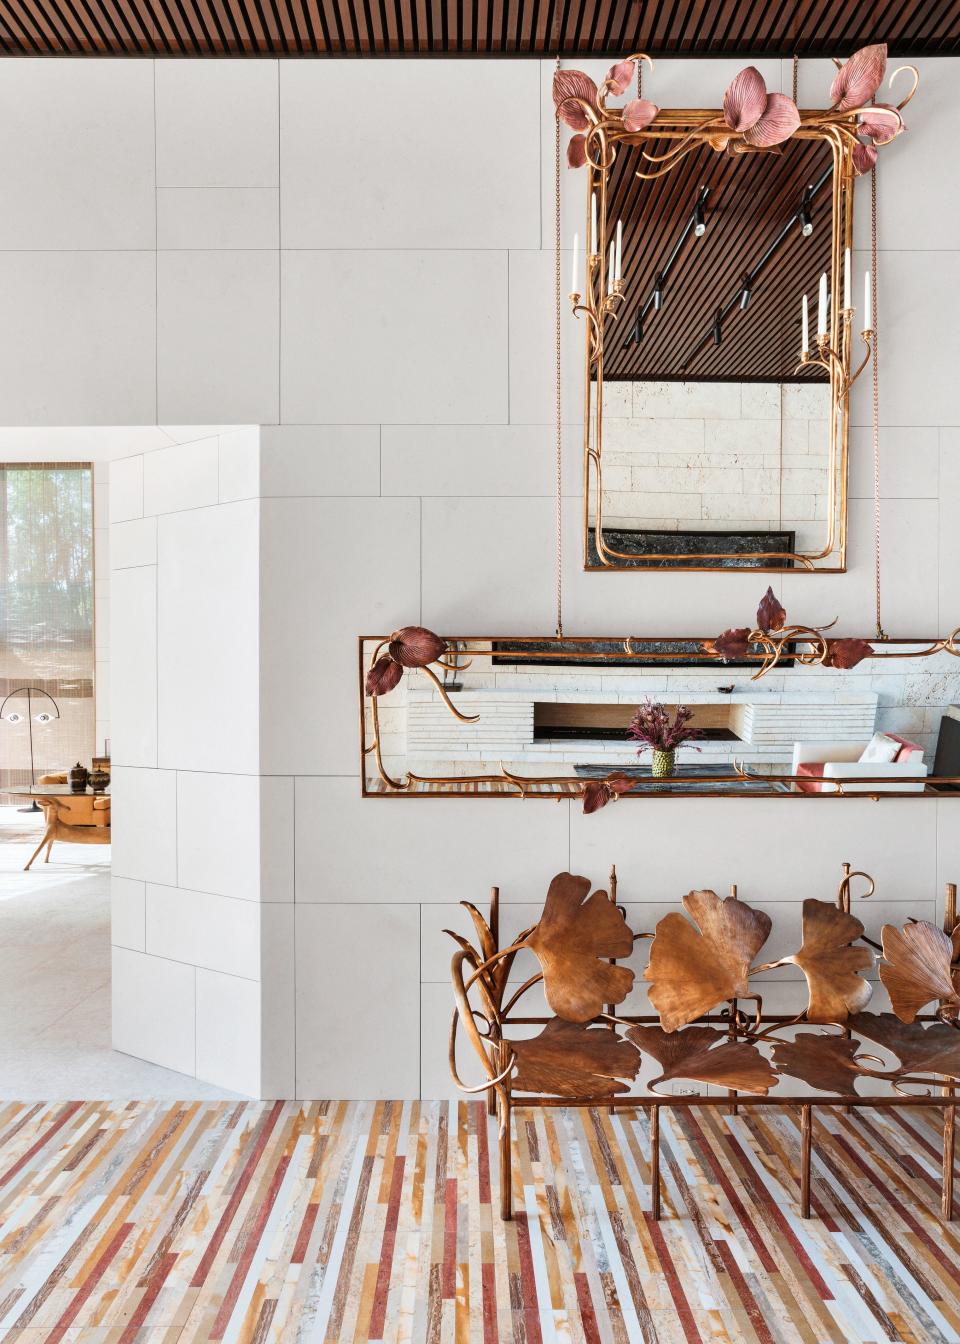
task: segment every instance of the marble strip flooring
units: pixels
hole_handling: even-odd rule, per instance
[[[352,1341],[606,1344],[825,1344],[937,1344],[960,1340],[960,1223],[947,1228],[938,1220],[938,1120],[934,1112],[825,1113],[815,1124],[814,1218],[802,1223],[797,1212],[798,1125],[789,1111],[663,1115],[664,1218],[653,1224],[647,1187],[648,1129],[644,1112],[515,1111],[514,1171],[518,1217],[506,1225],[497,1216],[495,1129],[479,1103],[197,1102],[9,1103],[0,1108],[0,1339],[168,1344],[178,1341]]]

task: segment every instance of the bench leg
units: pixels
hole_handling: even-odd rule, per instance
[[[660,1159],[660,1110],[659,1106],[652,1106],[650,1117],[651,1169],[651,1197],[652,1217],[654,1221],[659,1221],[661,1216]]]
[[[805,1219],[810,1217],[811,1193],[812,1117],[812,1107],[804,1104],[801,1108],[801,1156],[800,1193],[801,1217]]]
[[[942,1218],[949,1223],[954,1218],[954,1173],[955,1151],[956,1105],[944,1106],[942,1189]],[[953,1087],[944,1088],[944,1094],[953,1100]]]
[[[509,1100],[501,1100],[499,1151],[500,1208],[502,1221],[512,1221],[512,1174],[511,1151],[511,1108]]]

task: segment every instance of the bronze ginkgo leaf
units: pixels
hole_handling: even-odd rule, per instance
[[[928,921],[917,921],[900,929],[886,924],[880,932],[884,959],[880,964],[879,975],[889,995],[894,1012],[904,1022],[913,1022],[919,1012],[932,1001],[960,1006],[960,970],[951,970],[952,942],[948,935]]]
[[[843,1096],[856,1093],[856,1079],[861,1076],[855,1060],[861,1045],[857,1040],[838,1035],[822,1035],[811,1033],[799,1033],[793,1041],[777,1041],[773,1048],[773,1060],[779,1073],[792,1076],[819,1090]]]
[[[946,1023],[937,1022],[926,1025],[917,1022],[905,1023],[891,1013],[861,1013],[850,1018],[847,1023],[853,1032],[874,1042],[895,1054],[905,1073],[932,1073],[960,1077],[960,1030]]]
[[[511,1040],[506,1044],[517,1056],[517,1070],[511,1082],[515,1091],[542,1093],[575,1099],[612,1096],[629,1091],[629,1081],[635,1078],[640,1066],[640,1058],[635,1049],[607,1027],[577,1024],[553,1017],[538,1036],[525,1040]]]
[[[781,962],[794,964],[801,969],[807,981],[809,997],[806,1019],[814,1023],[843,1022],[850,1013],[859,1012],[871,998],[872,987],[859,973],[873,966],[873,954],[867,947],[850,945],[865,932],[862,923],[855,917],[831,903],[810,898],[803,901],[803,937],[801,949],[796,953],[783,958]]]
[[[678,1077],[754,1093],[765,1093],[777,1082],[776,1073],[755,1045],[741,1041],[729,1041],[726,1034],[708,1026],[691,1026],[676,1032],[668,1032],[657,1026],[636,1026],[625,1032],[627,1039],[641,1051],[654,1057],[664,1071],[647,1085],[651,1091],[664,1082]]]
[[[634,972],[627,967],[610,965],[606,959],[629,957],[633,949],[633,936],[622,915],[605,891],[599,890],[590,895],[590,880],[584,877],[561,872],[551,882],[541,918],[526,943],[539,959],[543,973],[545,995],[552,1011],[569,1022],[584,1023],[597,1016],[607,1004],[618,1004],[627,996],[634,982]]]
[[[669,1033],[690,1022],[725,1001],[749,993],[748,974],[751,963],[771,932],[770,917],[732,896],[722,900],[712,890],[692,891],[682,898],[684,907],[696,925],[675,911],[662,918],[657,925],[645,977],[651,984],[648,997],[660,1016],[661,1026]]]

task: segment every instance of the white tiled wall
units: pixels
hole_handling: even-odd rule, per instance
[[[113,581],[114,631],[113,848],[114,1038],[116,1047],[244,1093],[287,1095],[293,1093],[293,995],[286,990],[293,954],[293,780],[260,776],[260,580],[259,430],[251,427],[189,440],[114,463],[117,487]]]
[[[631,901],[665,901],[696,883],[739,881],[745,894],[794,912],[802,895],[828,895],[841,859],[875,870],[884,895],[927,909],[943,881],[960,873],[959,829],[950,802],[656,800],[618,805],[588,819],[565,803],[358,800],[354,637],[415,620],[454,633],[550,633],[553,628],[553,61],[378,61],[376,90],[353,91],[357,62],[180,61],[5,61],[0,69],[0,128],[7,171],[0,236],[0,422],[9,425],[146,425],[185,420],[164,442],[193,443],[181,473],[140,459],[112,465],[113,563],[157,572],[160,669],[156,755],[146,727],[152,704],[147,656],[126,652],[139,700],[122,711],[114,667],[112,737],[131,742],[126,763],[115,750],[117,1045],[250,1091],[297,1090],[327,1096],[415,1095],[444,1088],[447,991],[443,958],[421,963],[421,946],[440,944],[458,898],[481,900],[499,882],[508,901],[538,902],[552,873],[569,864],[600,879],[615,859]],[[960,454],[954,325],[958,180],[949,154],[960,130],[956,60],[924,60],[906,134],[882,151],[879,186],[885,626],[898,636],[950,629],[960,618],[960,570],[956,523]],[[582,328],[564,325],[564,625],[579,634],[712,632],[756,609],[757,575],[585,574],[580,570],[578,435]],[[870,392],[867,378],[854,389],[848,574],[787,574],[774,582],[792,617],[865,634],[872,611]],[[149,949],[147,888],[221,898],[244,921],[259,865],[261,981]],[[258,604],[236,529],[252,496],[249,456],[220,471],[217,502],[209,501],[213,434],[262,421],[259,650],[246,623]],[[664,106],[716,104],[740,62],[660,60],[644,91]],[[281,781],[247,797],[241,836],[223,815],[218,777],[263,773]],[[800,64],[800,103],[823,104],[833,69],[821,61]],[[564,240],[581,221],[583,178],[564,173]],[[210,813],[212,866],[180,801],[195,783],[199,813]],[[866,264],[868,183],[859,184],[856,270]],[[770,88],[789,87],[790,62],[758,62]],[[206,580],[228,585],[222,613],[207,607]],[[161,571],[176,565],[179,612]],[[376,110],[401,105],[400,129]],[[344,1027],[345,993],[357,1024]],[[256,719],[260,759],[250,763]]]

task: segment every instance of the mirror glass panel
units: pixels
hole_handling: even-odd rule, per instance
[[[547,796],[577,795],[588,780],[626,773],[634,796],[665,793],[803,796],[866,793],[881,796],[922,793],[960,796],[960,665],[948,652],[922,659],[877,655],[848,671],[802,665],[789,655],[757,680],[758,653],[724,664],[703,652],[701,640],[613,639],[449,639],[443,666],[432,666],[444,692],[424,670],[405,668],[397,686],[374,699],[364,692],[364,678],[384,643],[374,638],[360,640],[364,791],[372,795],[425,796],[448,793]],[[696,735],[677,749],[671,776],[655,777],[653,752],[633,736],[631,726],[648,698],[675,716],[678,705],[688,706]],[[895,743],[895,759],[861,763],[860,758],[877,732]],[[884,648],[905,652],[917,647],[890,640]]]
[[[828,276],[828,293],[836,293],[849,226],[849,194],[835,179],[835,147],[828,139],[793,137],[775,152],[729,156],[702,143],[652,181],[636,174],[658,170],[645,156],[667,153],[674,141],[652,138],[619,145],[608,173],[588,172],[588,217],[594,191],[601,200],[608,255],[615,254],[617,225],[621,223],[623,296],[605,325],[600,356],[590,361],[587,395],[585,561],[588,568],[843,568],[846,414],[830,373],[814,362],[801,366],[801,297],[809,295],[810,335],[817,333],[819,277]]]

